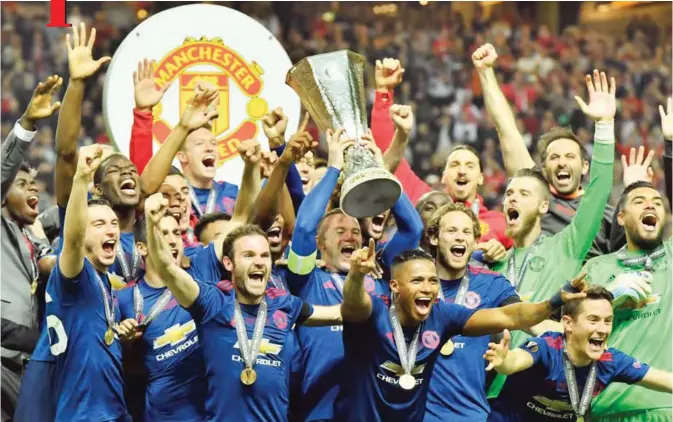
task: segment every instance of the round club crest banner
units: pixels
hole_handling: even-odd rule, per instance
[[[154,80],[158,87],[172,84],[161,101],[153,110],[153,147],[155,152],[178,121],[187,103],[193,96],[195,84],[201,80],[218,87],[220,94],[216,104],[219,114],[213,125],[213,131],[218,141],[219,157],[217,179],[239,184],[244,165],[235,148],[241,140],[255,138],[265,147],[266,143],[260,120],[269,109],[281,106],[289,119],[288,130],[298,127],[300,112],[300,99],[285,83],[285,75],[292,65],[291,60],[279,42],[266,28],[251,17],[226,7],[208,4],[195,4],[173,8],[154,15],[132,30],[117,49],[107,71],[104,91],[103,106],[108,132],[122,153],[128,156],[134,104],[133,74],[139,60],[147,58],[156,62]]]

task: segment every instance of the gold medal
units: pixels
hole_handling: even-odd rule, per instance
[[[105,344],[108,346],[112,345],[112,344],[114,340],[114,334],[112,328],[108,328],[105,333],[104,338]]]
[[[406,390],[410,390],[414,388],[416,385],[416,381],[413,375],[409,374],[404,374],[400,377],[399,382],[399,386]]]
[[[38,282],[36,278],[31,284],[31,294],[34,295],[35,295],[38,287]]]
[[[581,416],[577,418],[577,422],[584,422],[584,418],[585,417]]]
[[[257,378],[255,369],[249,368],[245,368],[241,373],[240,377],[241,381],[244,385],[251,385],[255,383]]]
[[[455,348],[454,344],[450,338],[442,347],[439,352],[444,356],[449,356],[453,353]]]

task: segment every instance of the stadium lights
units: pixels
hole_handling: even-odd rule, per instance
[[[137,12],[137,19],[140,20],[147,18],[148,14],[147,10],[145,9],[139,9]]]
[[[419,2],[421,6],[426,6],[428,4],[428,0],[420,0]]]
[[[392,4],[387,4],[377,5],[373,7],[373,11],[375,15],[394,15],[396,14],[398,10],[398,6],[396,4],[390,3]]]

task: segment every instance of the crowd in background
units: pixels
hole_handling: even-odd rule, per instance
[[[431,185],[438,186],[448,151],[456,144],[468,143],[482,152],[485,179],[482,194],[489,208],[499,203],[507,178],[499,148],[497,134],[485,111],[479,82],[470,60],[471,53],[482,43],[491,42],[499,53],[496,72],[517,116],[517,124],[533,156],[537,158],[536,143],[537,137],[554,126],[571,126],[591,153],[593,125],[584,118],[573,97],[584,92],[583,77],[590,69],[599,68],[617,76],[617,153],[642,144],[661,155],[663,144],[657,109],[671,92],[671,27],[659,28],[646,16],[635,15],[623,34],[615,38],[576,26],[565,27],[559,35],[551,34],[547,27],[510,14],[494,14],[487,19],[478,5],[470,23],[446,3],[417,7],[399,2],[396,16],[374,16],[371,3],[287,3],[282,12],[282,25],[277,6],[267,2],[240,4],[241,11],[256,18],[281,40],[294,63],[307,55],[347,48],[365,55],[370,64],[385,57],[399,57],[406,70],[403,84],[397,93],[396,103],[411,105],[415,111],[416,121],[407,155],[413,169]],[[2,7],[2,138],[6,136],[26,104],[37,81],[55,73],[69,77],[61,29],[45,27],[49,17],[48,4],[10,3]],[[145,2],[102,2],[68,5],[67,22],[75,24],[81,20],[98,28],[95,56],[112,55],[130,29],[139,23],[137,10],[146,7],[150,13],[160,12],[160,6]],[[43,125],[31,153],[30,164],[36,168],[42,194],[40,205],[43,210],[53,204],[54,133],[56,119],[52,117],[51,128]],[[101,72],[94,83],[88,84],[83,109],[80,144],[109,143],[101,108],[105,73]],[[622,190],[620,162],[616,159],[613,204]],[[370,67],[367,76],[369,106],[374,98],[373,71]],[[663,174],[655,159],[655,184],[663,191]]]

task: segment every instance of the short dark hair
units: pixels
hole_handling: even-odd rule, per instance
[[[167,176],[171,176],[176,175],[180,176],[184,178],[184,174],[176,167],[175,166],[171,166],[167,175]]]
[[[483,167],[482,163],[481,156],[477,150],[471,146],[466,144],[462,144],[454,147],[450,150],[448,155],[447,156],[447,165],[449,161],[449,158],[453,153],[457,151],[464,150],[468,151],[475,155],[477,158],[478,163],[479,167],[479,171],[481,172],[483,171]]]
[[[147,243],[147,226],[145,216],[137,217],[133,228],[134,242]]]
[[[111,208],[113,208],[111,202],[104,198],[100,197],[96,197],[96,198],[89,199],[87,202],[87,206],[89,207],[94,206],[107,206]]]
[[[438,195],[443,196],[449,200],[449,202],[453,202],[453,200],[447,192],[435,190],[428,192],[419,198],[415,206],[416,211],[420,213],[420,212],[424,206],[434,195]]]
[[[342,209],[338,208],[335,208],[325,213],[318,224],[317,230],[316,232],[319,238],[322,237],[325,221],[326,223],[327,219],[334,215],[347,215]]]
[[[197,223],[194,228],[194,233],[196,238],[200,240],[203,232],[209,224],[219,221],[230,221],[231,217],[227,214],[223,212],[212,212],[214,213],[209,213],[202,216]]]
[[[222,251],[223,255],[233,260],[234,250],[234,243],[240,238],[250,236],[254,236],[258,235],[268,239],[266,234],[259,226],[252,224],[244,224],[234,229],[228,233],[223,242]]]
[[[649,188],[655,190],[657,190],[655,186],[649,182],[643,181],[637,181],[627,186],[622,193],[618,201],[617,210],[623,210],[626,204],[627,199],[630,192],[640,188]]]
[[[562,315],[567,315],[573,318],[576,318],[579,312],[581,304],[586,300],[599,300],[603,299],[612,304],[614,297],[612,293],[603,286],[595,285],[585,289],[586,297],[579,299],[574,299],[564,304],[562,311]]]
[[[32,174],[34,170],[26,161],[22,161],[19,167],[19,171],[25,172],[29,174]]]
[[[538,149],[543,165],[546,161],[547,157],[547,150],[550,144],[555,141],[561,139],[568,139],[577,144],[580,150],[581,158],[582,161],[588,161],[589,157],[588,152],[577,135],[573,131],[570,127],[555,127],[541,136],[538,141]]]
[[[537,167],[533,167],[531,168],[524,168],[517,171],[510,181],[516,178],[528,177],[537,180],[544,194],[546,200],[550,200],[550,192],[549,183],[545,177],[541,169]]]
[[[443,217],[450,212],[461,212],[467,215],[472,221],[474,237],[478,240],[481,235],[481,226],[477,216],[474,213],[470,207],[468,207],[463,203],[455,202],[457,203],[452,202],[444,205],[435,211],[427,223],[426,232],[431,237],[437,236],[439,233],[439,225]]]
[[[94,173],[94,177],[93,179],[94,185],[98,185],[102,182],[107,164],[108,166],[112,159],[121,157],[129,161],[131,160],[124,155],[118,152],[114,152],[105,158],[101,163]]]
[[[405,251],[398,255],[393,258],[392,269],[401,264],[414,260],[426,260],[430,261],[434,263],[434,258],[429,253],[424,250],[419,248],[420,249],[410,249]]]

